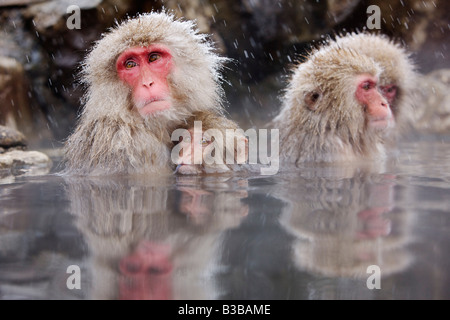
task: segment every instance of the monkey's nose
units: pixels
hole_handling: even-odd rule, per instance
[[[150,72],[143,70],[141,76],[140,74],[140,79],[143,86],[149,87],[153,85],[154,83],[153,77],[152,76]]]
[[[154,83],[154,81],[152,80],[146,80],[148,81],[143,81],[143,86],[147,87],[151,87]]]

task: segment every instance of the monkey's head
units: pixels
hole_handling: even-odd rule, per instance
[[[389,127],[393,124],[392,114],[389,105],[378,89],[378,78],[382,70],[372,59],[353,50],[339,48],[325,47],[313,53],[307,61],[296,68],[285,95],[285,106],[289,109],[296,125],[303,128],[306,132],[323,137],[336,136],[340,137],[343,142],[351,141],[360,143],[362,137],[366,132],[376,135]]]
[[[102,116],[126,118],[131,116],[140,117],[159,125],[165,125],[169,121],[181,121],[196,111],[211,110],[222,111],[223,92],[220,85],[221,79],[219,72],[225,59],[215,54],[211,43],[204,35],[200,35],[192,22],[176,20],[172,14],[152,12],[126,21],[113,28],[96,43],[84,62],[83,79],[88,88],[85,98],[86,104],[84,112],[93,114],[95,119]]]
[[[384,96],[388,101],[395,117],[406,107],[404,105],[410,103],[406,100],[410,97],[415,86],[414,82],[417,77],[415,73],[415,67],[410,57],[410,55],[400,44],[390,40],[387,36],[367,33],[351,33],[344,36],[338,36],[334,44],[340,47],[353,49],[359,53],[369,56],[377,62],[383,69],[379,78],[379,83],[380,89]]]

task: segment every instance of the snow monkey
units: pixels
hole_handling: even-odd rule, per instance
[[[297,164],[311,162],[338,162],[345,163],[371,159],[382,159],[385,155],[385,135],[395,123],[389,104],[378,89],[379,77],[382,70],[371,58],[354,50],[343,48],[326,46],[311,53],[307,61],[296,66],[284,95],[282,108],[279,114],[272,122],[272,127],[280,129],[280,149],[285,162]]]
[[[336,39],[331,45],[352,49],[360,53],[368,56],[375,60],[383,69],[379,78],[379,85],[382,93],[389,103],[398,127],[404,126],[414,120],[412,107],[416,88],[415,82],[418,77],[416,73],[415,66],[406,49],[399,44],[391,40],[386,35],[381,35],[365,33],[350,33],[336,37]]]
[[[188,120],[198,117],[212,119],[216,129],[224,132],[228,129],[237,129],[237,125],[224,117],[222,80],[220,72],[226,59],[215,54],[212,42],[204,35],[200,34],[192,22],[175,19],[173,15],[163,12],[159,13],[153,12],[125,21],[109,31],[94,46],[83,63],[82,79],[87,88],[83,101],[84,106],[75,130],[66,142],[65,151],[66,173],[78,175],[94,175],[126,173],[131,174],[159,173],[172,172],[175,166],[170,157],[172,148],[171,133],[180,126],[186,126]]]
[[[228,154],[228,149],[224,148],[226,153],[222,153],[221,158],[214,162],[215,154],[214,150],[222,150],[224,147],[220,145],[214,130],[219,127],[227,127],[232,128],[233,124],[230,120],[213,117],[210,114],[204,113],[202,114],[194,114],[192,118],[186,120],[188,125],[179,127],[188,131],[190,135],[185,141],[183,136],[180,142],[173,150],[174,156],[172,160],[177,164],[176,172],[187,175],[206,173],[223,173],[231,170],[236,171],[243,170],[245,162],[248,158],[248,140],[243,133],[234,136],[232,141],[234,148],[228,148],[232,152]],[[203,162],[202,166],[195,164],[195,149],[198,145],[200,155],[202,156]],[[202,124],[201,130],[197,129],[200,134],[195,133],[197,121]],[[234,164],[226,164],[227,157],[233,160]],[[224,143],[227,137],[226,136],[221,138]],[[230,125],[225,125],[228,120]],[[220,119],[220,123],[216,122]],[[194,122],[194,127],[191,126]],[[205,165],[209,163],[213,164]]]

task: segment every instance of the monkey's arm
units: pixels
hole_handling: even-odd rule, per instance
[[[133,123],[128,123],[121,119],[112,119],[107,117],[103,117],[92,121],[81,121],[74,132],[66,142],[64,159],[66,166],[65,173],[84,175],[97,175],[121,173],[152,173],[170,170],[169,151],[169,146],[161,142],[155,135],[149,134],[146,130]]]

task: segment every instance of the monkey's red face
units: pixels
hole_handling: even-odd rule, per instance
[[[155,44],[148,47],[137,47],[129,49],[122,53],[117,59],[116,66],[119,78],[127,84],[131,88],[133,102],[139,113],[143,118],[156,112],[165,110],[171,108],[170,91],[167,78],[173,69],[172,56],[169,49],[163,45]]]
[[[380,89],[383,95],[387,100],[391,106],[394,102],[397,96],[397,93],[398,89],[396,85],[392,84],[391,85],[381,86]]]
[[[398,87],[394,84],[388,84],[390,85],[380,86],[381,93],[383,94],[383,95],[387,100],[390,105],[392,111],[395,117],[397,110],[396,105],[396,101],[398,94]]]
[[[367,74],[357,76],[356,98],[359,103],[364,107],[370,127],[378,129],[384,129],[393,123],[393,116],[388,102],[378,90],[377,85],[377,78]]]

